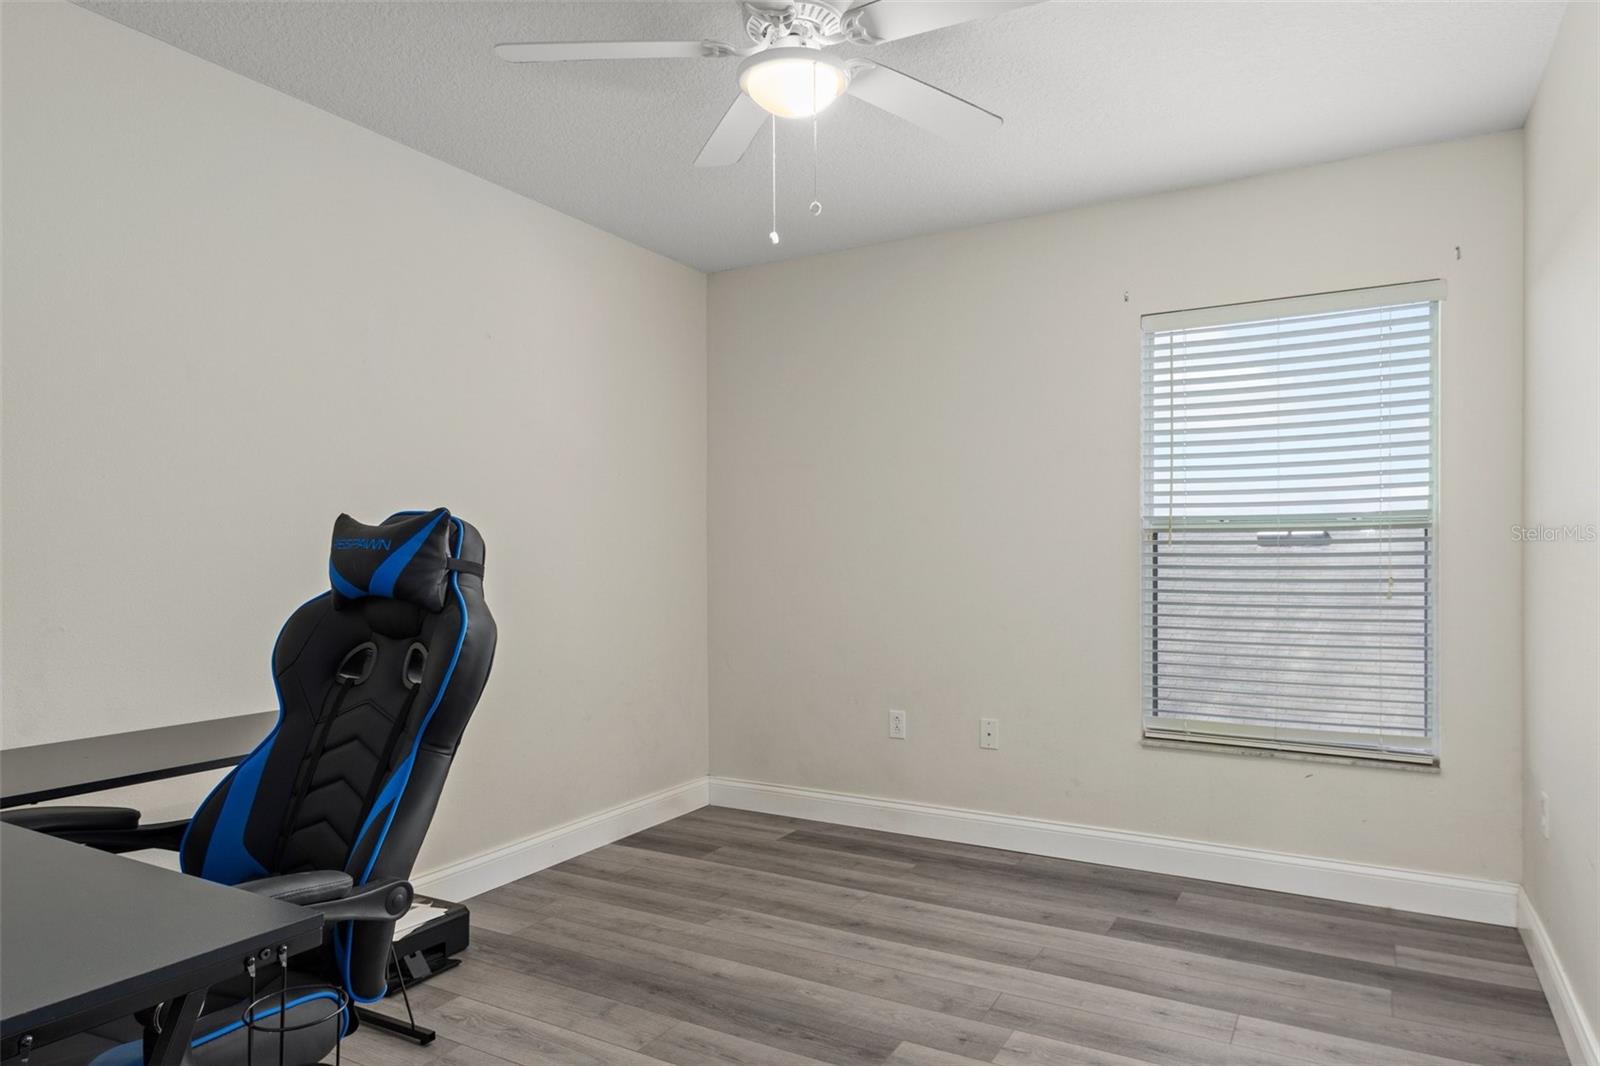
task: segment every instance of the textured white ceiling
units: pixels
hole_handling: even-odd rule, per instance
[[[819,219],[806,214],[812,183],[809,122],[779,123],[779,247],[769,244],[769,146],[764,133],[738,166],[698,170],[691,163],[736,92],[736,59],[509,65],[491,56],[495,42],[547,39],[712,38],[743,44],[741,17],[734,2],[261,2],[87,2],[83,6],[658,252],[708,271],[835,249],[1523,125],[1562,12],[1560,3],[1048,3],[871,49],[871,56],[1004,115],[1004,129],[979,144],[951,144],[848,98],[821,116]]]

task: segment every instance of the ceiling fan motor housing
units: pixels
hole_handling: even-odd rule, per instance
[[[837,37],[842,31],[842,17],[839,10],[819,0],[799,0],[793,3],[772,5],[751,3],[745,5],[749,15],[745,28],[752,41],[759,43],[789,35],[812,39]]]

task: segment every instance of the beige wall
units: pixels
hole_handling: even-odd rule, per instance
[[[1520,877],[1520,549],[1510,535],[1521,505],[1522,136],[1508,133],[718,275],[710,283],[712,773],[1381,864],[1515,881]],[[1143,749],[1139,744],[1139,314],[1437,277],[1450,286],[1443,312],[1440,673],[1443,773],[1434,775],[1297,761]],[[1001,751],[978,750],[978,717],[1001,719]],[[886,739],[886,710],[910,711],[910,740]]]
[[[1529,527],[1600,527],[1600,250],[1600,133],[1596,64],[1600,51],[1600,9],[1591,3],[1570,4],[1526,130],[1526,358],[1523,523]],[[1600,1023],[1600,666],[1600,544],[1560,532],[1555,540],[1534,540],[1524,544],[1526,759],[1523,842],[1525,889],[1548,930],[1591,1024]],[[1549,796],[1550,834],[1546,840],[1539,823],[1541,793]]]
[[[1572,313],[1583,284],[1593,293],[1593,157],[1593,71],[1571,58],[1590,10],[1570,21],[1529,135],[1529,495],[1522,501],[1522,136],[1503,134],[714,276],[705,278],[326,114],[65,4],[4,4],[3,744],[11,746],[262,709],[273,700],[265,657],[280,620],[324,579],[320,553],[331,516],[445,502],[480,525],[490,543],[489,597],[502,626],[502,653],[421,865],[439,866],[706,771],[708,576],[713,773],[1505,880],[1521,878],[1521,566],[1528,566],[1529,770],[1552,793],[1556,840],[1528,840],[1529,885],[1550,923],[1592,939],[1594,766],[1582,763],[1563,711],[1593,692],[1594,602],[1562,602],[1569,545],[1518,545],[1514,523],[1583,521],[1593,520],[1595,472],[1570,458],[1585,426],[1572,376],[1586,368],[1592,410],[1594,319]],[[1140,748],[1138,741],[1138,316],[1145,312],[1433,277],[1445,280],[1440,678],[1444,771],[1437,775]],[[145,790],[159,811],[181,811],[206,781]],[[978,751],[978,717],[1002,719],[1002,750]],[[1571,142],[1585,76],[1591,113],[1587,149]],[[911,740],[886,740],[887,708],[910,710]],[[707,573],[708,384],[711,569]]]
[[[488,542],[487,594],[502,634],[494,674],[461,753],[420,866],[427,870],[706,772],[705,277],[325,113],[67,4],[5,4],[4,13],[4,403],[3,416],[4,744],[12,746],[261,710],[274,704],[267,656],[281,620],[325,584],[327,531],[339,510],[375,521],[394,508],[445,504],[478,525]],[[205,781],[158,790],[160,810],[193,802]]]

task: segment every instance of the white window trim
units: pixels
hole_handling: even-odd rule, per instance
[[[1180,719],[1153,717],[1142,696],[1142,736],[1147,742],[1166,747],[1196,746],[1201,749],[1246,751],[1378,764],[1389,763],[1415,768],[1436,768],[1440,762],[1439,683],[1438,672],[1440,464],[1441,335],[1446,284],[1440,279],[1147,314],[1139,319],[1143,333],[1194,329],[1275,318],[1330,313],[1399,304],[1429,302],[1435,304],[1429,356],[1431,434],[1428,467],[1432,489],[1432,512],[1425,520],[1390,521],[1391,526],[1428,529],[1431,543],[1426,602],[1431,615],[1426,672],[1427,735],[1407,745],[1374,747],[1372,733],[1341,734],[1318,730],[1296,731],[1279,726],[1256,728],[1234,722],[1207,732],[1175,727]],[[1141,373],[1141,510],[1145,502],[1145,463],[1148,428],[1144,417],[1145,385]],[[1149,685],[1149,660],[1141,653],[1141,684]],[[1249,519],[1215,527],[1249,529]],[[1151,619],[1141,596],[1141,630]],[[1142,523],[1141,536],[1148,536],[1153,530]]]
[[[1289,317],[1352,310],[1383,305],[1443,301],[1448,293],[1444,280],[1434,279],[1391,285],[1347,290],[1260,301],[1246,302],[1142,315],[1140,321],[1141,330],[1148,332],[1190,329],[1278,317]]]

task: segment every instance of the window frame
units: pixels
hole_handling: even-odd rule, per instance
[[[1438,767],[1441,748],[1438,663],[1441,406],[1444,282],[1432,280],[1143,315],[1140,320],[1140,617],[1141,735],[1144,741],[1162,746],[1239,749],[1382,764]],[[1429,303],[1427,515],[1346,526],[1350,531],[1391,529],[1419,531],[1423,540],[1422,677],[1425,735],[1400,739],[1377,730],[1297,729],[1274,723],[1259,725],[1204,720],[1179,714],[1161,715],[1159,707],[1159,593],[1145,581],[1159,574],[1159,538],[1174,535],[1171,516],[1161,525],[1152,516],[1152,472],[1158,465],[1152,419],[1156,389],[1152,379],[1152,336],[1181,329],[1223,328],[1294,316],[1368,310],[1420,303]],[[1187,532],[1220,531],[1271,533],[1286,528],[1281,519],[1268,524],[1253,516],[1239,520],[1191,519],[1181,526]]]

